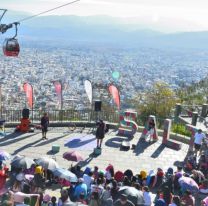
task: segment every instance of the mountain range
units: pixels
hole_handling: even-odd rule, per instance
[[[67,45],[73,42],[86,43],[102,43],[118,45],[126,47],[147,47],[166,48],[207,49],[208,41],[208,31],[175,33],[164,33],[144,27],[146,25],[140,25],[130,22],[121,20],[121,19],[108,16],[89,16],[85,17],[75,16],[40,16],[29,20],[21,22],[18,31],[18,36],[19,40],[26,43],[31,41],[44,42],[44,41],[54,43],[59,42],[59,44]],[[18,14],[20,13],[3,18],[6,23],[13,22],[28,16],[28,14]],[[0,36],[0,40],[14,34],[14,30],[10,30],[5,34]]]

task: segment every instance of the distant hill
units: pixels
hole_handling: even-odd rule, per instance
[[[70,44],[72,42],[84,42],[116,44],[131,47],[147,47],[168,48],[207,49],[208,41],[208,31],[200,32],[190,32],[166,34],[148,29],[145,29],[145,25],[139,25],[123,23],[119,18],[117,18],[106,16],[91,16],[87,17],[71,16],[41,16],[21,23],[19,30],[19,37],[20,41],[27,42],[32,40],[37,41],[45,41],[58,42],[64,45]],[[28,14],[22,14],[16,13],[12,15],[8,15],[4,22],[12,22],[28,16]],[[5,35],[1,36],[0,38],[4,38],[14,33],[14,31],[10,31]]]

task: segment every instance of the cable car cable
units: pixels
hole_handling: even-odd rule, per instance
[[[30,19],[34,18],[41,15],[52,11],[63,7],[67,6],[71,4],[73,4],[79,1],[82,1],[80,0],[74,0],[74,1],[64,4],[54,8],[47,10],[37,14],[24,18],[16,22],[20,22],[18,23],[25,21],[26,21]]]

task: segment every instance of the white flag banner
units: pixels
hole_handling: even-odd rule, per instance
[[[84,84],[85,90],[89,99],[89,100],[92,105],[92,85],[91,81],[87,80],[85,80]]]

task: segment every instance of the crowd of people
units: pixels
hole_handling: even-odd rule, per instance
[[[188,206],[208,206],[208,154],[206,138],[200,129],[195,136],[194,147],[194,151],[186,157],[182,165],[177,166],[177,170],[170,167],[165,172],[162,168],[158,168],[157,171],[139,171],[136,175],[130,168],[125,171],[115,170],[114,166],[110,163],[103,171],[96,166],[93,168],[87,167],[83,170],[79,164],[74,167],[70,168],[71,172],[75,174],[77,178],[77,182],[71,182],[67,179],[63,179],[54,175],[52,171],[43,168],[39,165],[32,165],[30,169],[11,167],[11,171],[3,162],[0,162],[0,184],[1,206],[74,206],[78,205],[101,206]],[[50,196],[50,194],[46,194],[47,188],[53,188],[54,185],[61,185],[60,196]]]

